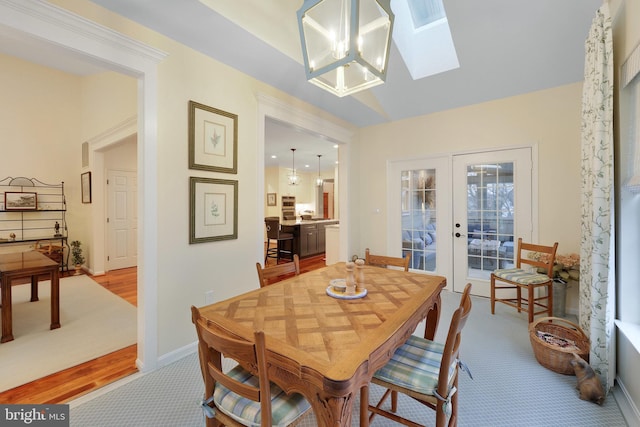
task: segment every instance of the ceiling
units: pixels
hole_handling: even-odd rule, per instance
[[[370,126],[577,82],[583,80],[584,44],[591,22],[603,0],[443,0],[460,68],[417,80],[412,79],[395,45],[391,48],[387,81],[382,85],[348,97],[338,98],[305,81],[295,12],[304,0],[92,0],[96,4],[141,24],[268,84],[320,108],[358,127]],[[277,150],[286,168],[291,164],[291,148],[296,144],[296,168],[303,164],[317,165],[317,154],[323,154],[323,168],[335,161],[333,144],[275,122],[267,125],[267,147],[265,154],[268,166],[272,152]],[[71,57],[27,38],[18,36],[0,28],[0,52],[80,74],[96,72],[95,64],[83,64],[82,58]]]

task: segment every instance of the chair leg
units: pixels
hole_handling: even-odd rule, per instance
[[[548,286],[548,308],[548,315],[549,317],[553,317],[553,280]]]
[[[521,290],[520,286],[516,286],[516,290],[517,306],[518,312],[519,314],[522,310],[521,304],[522,298]]]
[[[451,400],[452,410],[451,415],[449,421],[449,426],[457,426],[458,401],[459,396],[457,392],[452,396]],[[455,386],[458,390],[458,378],[460,373],[460,369],[458,367],[458,371],[454,380],[454,388]]]
[[[534,301],[534,291],[535,287],[533,286],[528,286],[528,319],[529,323],[532,323],[534,319],[534,314],[535,308]]]
[[[495,277],[492,273],[491,276],[491,292],[490,296],[491,308],[491,315],[495,314],[495,291],[496,293],[495,286]]]
[[[369,405],[369,386],[362,386],[360,393],[360,427],[368,427],[369,425],[368,405]]]

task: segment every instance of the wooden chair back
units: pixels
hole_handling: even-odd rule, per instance
[[[371,413],[367,420],[371,422],[376,415],[381,415],[398,423],[410,426],[420,425],[398,413],[398,393],[402,393],[416,400],[426,406],[436,411],[436,427],[457,425],[458,396],[455,392],[451,395],[453,388],[458,388],[458,373],[460,369],[459,354],[461,339],[461,333],[468,319],[472,305],[470,293],[472,284],[468,283],[465,287],[458,307],[453,314],[440,360],[430,363],[439,363],[437,385],[435,392],[425,392],[424,387],[407,386],[407,382],[405,378],[397,383],[384,380],[374,376],[372,382],[387,389],[376,406],[368,404],[368,390],[363,388],[364,393],[361,392],[361,401],[365,403],[361,408],[361,417],[366,417],[366,407]],[[450,399],[451,408],[450,419],[444,409],[444,404],[438,396]],[[391,398],[391,410],[383,408],[383,404],[389,395]],[[411,376],[413,367],[409,365],[403,366],[403,370],[408,370],[405,375]],[[426,350],[429,346],[426,338],[422,345]],[[422,339],[412,337],[416,340],[413,345]],[[423,373],[417,371],[415,375],[422,375]]]
[[[459,359],[459,349],[461,341],[461,333],[468,319],[472,306],[470,291],[471,291],[471,284],[467,283],[463,292],[459,306],[453,314],[443,352],[439,373],[439,377],[437,391],[442,396],[446,396],[448,393],[449,384],[451,384],[451,380],[449,375],[449,371],[452,361]],[[457,375],[459,368],[454,371],[453,375]]]
[[[553,270],[558,244],[556,241],[553,246],[548,246],[528,243],[524,243],[520,237],[518,243],[516,263],[516,268],[523,268],[522,264],[529,265],[538,269],[539,268],[545,270],[547,275],[551,278],[553,277]],[[536,252],[541,255],[539,258],[534,259],[527,256],[531,252]]]
[[[255,342],[246,341],[228,334],[222,327],[202,318],[198,309],[192,305],[192,320],[196,327],[199,343],[199,354],[201,369],[205,385],[205,396],[212,396],[217,381],[238,395],[256,402],[260,402],[261,410],[261,425],[270,426],[272,421],[272,412],[270,396],[270,382],[268,378],[265,352],[264,333],[258,330],[254,334]],[[222,356],[234,359],[243,366],[256,367],[259,381],[259,387],[254,387],[240,382],[226,374],[222,368]],[[214,418],[227,425],[234,425],[238,424],[220,410],[216,410]]]
[[[260,263],[256,263],[256,267],[259,279],[260,287],[263,287],[276,282],[279,277],[286,275],[300,275],[300,269],[299,258],[297,254],[294,254],[292,262],[281,264],[277,264],[273,266],[265,266],[264,269]]]
[[[404,258],[385,256],[379,255],[375,255],[371,254],[369,248],[366,248],[365,255],[365,264],[370,265],[377,266],[385,268],[388,266],[395,266],[400,267],[404,269],[404,271],[408,271],[411,255],[410,253],[405,254]]]

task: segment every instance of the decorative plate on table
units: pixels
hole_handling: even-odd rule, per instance
[[[363,289],[361,292],[357,292],[353,295],[346,294],[346,279],[334,279],[330,281],[330,285],[326,288],[326,292],[329,296],[340,299],[358,299],[363,297],[367,295],[367,290]]]

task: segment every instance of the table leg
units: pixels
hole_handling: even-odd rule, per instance
[[[439,322],[441,302],[441,296],[439,293],[436,301],[427,314],[426,319],[424,338],[433,341],[436,333]]]
[[[11,280],[5,276],[4,278],[0,278],[2,305],[2,335],[0,339],[0,343],[11,341],[14,339],[12,332],[12,311]]]
[[[351,394],[339,397],[327,395],[326,393],[318,392],[315,399],[308,399],[314,412],[319,427],[336,427],[351,426],[353,404],[355,400],[355,396]]]
[[[51,274],[51,324],[50,329],[55,329],[60,328],[59,303],[60,300],[59,295],[59,271],[57,265],[56,268]]]
[[[39,301],[38,292],[38,276],[39,275],[35,274],[31,276],[31,297],[30,301],[32,302]]]

